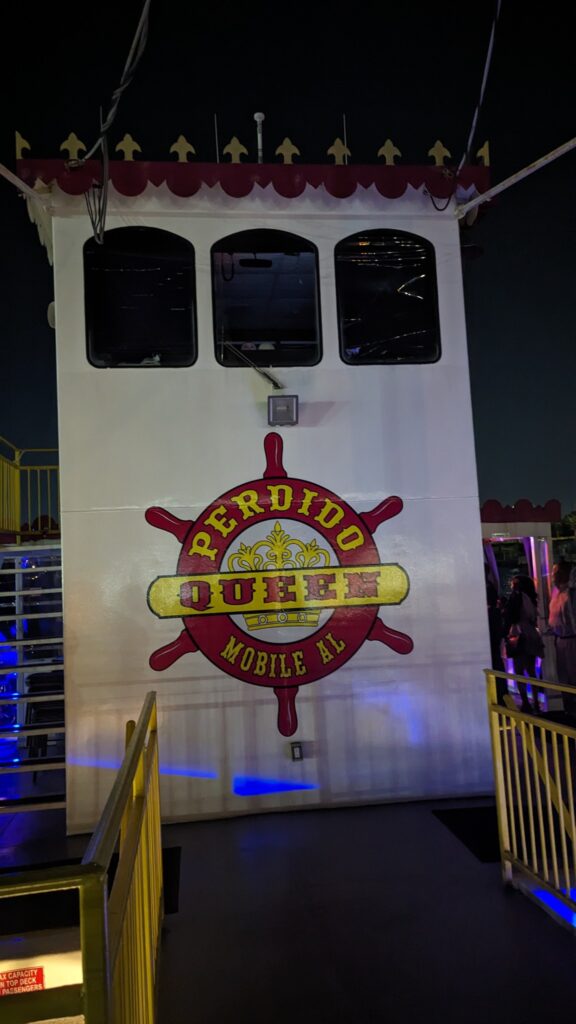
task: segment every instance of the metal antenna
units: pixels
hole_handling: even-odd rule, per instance
[[[347,136],[347,128],[346,117],[345,113],[342,114],[343,124],[343,139],[346,150],[348,149]],[[347,151],[344,155],[344,161],[347,166],[348,163],[348,156]]]
[[[257,125],[257,147],[258,157],[257,159],[259,164],[263,164],[263,136],[262,123],[265,119],[265,115],[261,112],[254,113],[254,119]]]

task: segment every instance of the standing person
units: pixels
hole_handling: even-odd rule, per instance
[[[576,567],[565,561],[561,561],[553,567],[553,587],[549,610],[549,625],[555,637],[555,641],[558,683],[576,687]],[[576,710],[576,697],[564,693],[564,703],[566,710],[573,714]]]
[[[486,587],[491,660],[491,666],[495,671],[504,672],[505,668],[502,657],[501,645],[505,635],[503,615],[499,603],[497,590],[493,583],[489,581]],[[499,704],[504,704],[504,698],[508,692],[506,680],[496,677],[496,684],[497,700]]]
[[[537,595],[533,580],[529,576],[518,575],[512,579],[512,592],[506,610],[506,622],[507,626],[506,645],[508,656],[513,658],[514,673],[534,679],[536,674],[536,658],[543,654],[543,642],[537,626]],[[526,683],[517,683],[522,703],[522,711],[527,713],[538,712],[538,689],[533,686],[532,691],[533,709],[528,699]]]

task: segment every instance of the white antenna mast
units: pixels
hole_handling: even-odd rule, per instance
[[[348,149],[347,134],[347,129],[346,114],[344,113],[342,114],[343,124],[343,140],[346,151]],[[344,162],[347,166],[348,162],[348,155],[345,151],[344,158]]]
[[[254,113],[254,119],[257,125],[257,149],[258,155],[257,162],[262,165],[263,162],[263,134],[262,123],[265,119],[265,115],[261,112]]]

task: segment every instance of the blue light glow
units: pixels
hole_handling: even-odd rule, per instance
[[[7,769],[13,764],[19,763],[21,759],[17,756],[18,748],[16,745],[18,741],[16,737],[0,739],[0,767]],[[14,776],[7,774],[0,777],[0,802],[9,799],[13,796],[14,786]]]
[[[300,782],[289,780],[267,779],[267,778],[247,776],[235,776],[233,779],[233,791],[234,795],[243,796],[250,796],[281,792],[285,792],[303,790],[315,790],[319,788],[316,784]]]
[[[421,699],[392,691],[388,692],[378,689],[371,689],[362,694],[361,699],[363,703],[380,707],[383,714],[388,715],[391,721],[397,720],[398,727],[402,727],[410,744],[416,746],[425,742],[426,732],[422,710]]]
[[[15,649],[6,648],[0,652],[0,667],[9,667],[17,664],[18,658],[18,653]],[[6,641],[7,637],[2,633],[0,631],[0,641]]]
[[[9,698],[14,697],[18,697],[18,693],[13,691],[17,683],[17,673],[10,672],[5,675],[0,676],[0,701],[3,696]],[[0,703],[0,729],[10,728],[17,718],[17,709],[15,705],[4,704]],[[12,651],[0,650],[0,667],[9,666],[13,665],[17,663],[17,651]]]
[[[0,762],[4,763],[12,759],[17,748],[14,746],[18,741],[17,737],[13,737],[9,738],[0,738]]]
[[[95,768],[118,771],[121,765],[121,761],[101,759],[97,760],[81,757],[73,757],[71,756],[67,758],[67,762],[70,766],[79,767]]]
[[[176,767],[164,766],[160,768],[160,775],[176,776],[180,776],[196,778],[217,779],[218,775],[216,772],[209,770],[196,767]]]
[[[179,767],[165,766],[160,767],[160,774],[167,776],[181,776],[195,778],[199,778],[214,779],[218,778],[218,774],[212,770],[194,766],[183,766]],[[72,756],[67,759],[69,765],[76,767],[83,767],[108,770],[118,771],[122,762],[106,759],[94,759]]]
[[[576,913],[562,903],[561,899],[546,890],[532,890],[533,897],[551,910],[559,917],[568,923],[571,927],[576,928]],[[574,890],[570,890],[570,898],[574,898]]]

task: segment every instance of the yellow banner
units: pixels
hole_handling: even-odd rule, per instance
[[[325,608],[399,604],[406,598],[409,587],[408,577],[402,567],[396,564],[345,567],[339,566],[312,569],[270,570],[256,572],[220,573],[191,576],[180,575],[158,577],[149,588],[148,599],[151,610],[159,617],[181,617],[264,612],[290,611]]]

